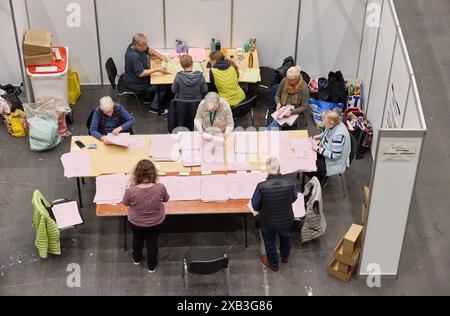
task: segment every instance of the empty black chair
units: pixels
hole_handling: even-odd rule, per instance
[[[197,111],[199,105],[202,100],[189,100],[173,99],[170,104],[169,108],[168,121],[168,132],[171,133],[178,128],[183,128],[190,131],[194,131],[194,121]]]
[[[118,95],[119,97],[124,96],[131,96],[135,97],[137,103],[141,111],[142,111],[142,107],[138,96],[135,92],[130,91],[125,87],[124,82],[124,76],[123,74],[119,76],[118,82],[116,85],[116,80],[118,76],[118,73],[116,65],[112,58],[110,57],[106,62],[105,66],[108,78],[113,89],[118,91]]]
[[[257,100],[258,96],[256,95],[250,99],[232,108],[233,118],[235,122],[236,122],[243,118],[249,113],[251,113],[252,121],[252,126],[254,126],[254,108],[255,108],[257,104]]]
[[[223,270],[226,274],[226,283],[229,295],[230,294],[229,279],[229,260],[226,253],[222,249],[216,248],[197,248],[186,251],[183,262],[183,272],[182,276],[185,282],[185,287],[188,288],[189,286],[189,274],[206,275],[210,275]]]

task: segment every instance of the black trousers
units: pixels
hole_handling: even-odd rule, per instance
[[[129,222],[129,224],[133,233],[133,258],[135,262],[140,262],[142,259],[142,253],[144,245],[144,242],[146,242],[147,250],[147,258],[148,268],[152,270],[157,267],[158,261],[158,238],[163,224],[151,227],[146,228],[137,226]]]
[[[317,177],[321,184],[322,184],[326,177],[327,171],[325,158],[323,155],[319,154],[317,156],[316,167],[317,165],[317,171],[315,172],[304,173],[309,178]]]

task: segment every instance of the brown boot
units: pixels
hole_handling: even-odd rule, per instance
[[[279,271],[279,268],[277,267],[273,267],[275,266],[270,265],[268,258],[266,255],[262,255],[264,256],[261,256],[261,260],[264,265],[268,268],[275,272]]]

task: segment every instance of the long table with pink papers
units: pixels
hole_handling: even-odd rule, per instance
[[[79,179],[96,176],[97,193],[95,199],[97,217],[123,217],[126,230],[126,217],[129,209],[120,203],[120,196],[126,188],[129,176],[138,161],[145,159],[151,159],[157,167],[159,175],[159,181],[167,187],[171,200],[165,206],[167,215],[233,214],[244,215],[245,245],[248,246],[247,231],[247,215],[252,213],[249,202],[257,184],[265,179],[265,161],[268,156],[278,156],[281,161],[283,174],[311,171],[316,158],[312,157],[307,131],[292,131],[288,132],[235,132],[225,141],[216,138],[204,139],[197,133],[181,133],[177,135],[148,135],[123,137],[129,140],[117,140],[120,145],[107,146],[89,136],[72,137],[71,157],[67,156],[62,157],[66,177],[76,177],[79,193],[80,205],[82,201]],[[302,202],[293,207],[297,217],[304,217],[303,196]],[[75,141],[80,141],[87,146],[80,150]],[[96,149],[88,149],[93,144],[97,145]],[[75,161],[84,165],[80,166]],[[126,238],[124,242],[126,250]]]

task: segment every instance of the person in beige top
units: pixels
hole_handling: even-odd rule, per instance
[[[234,122],[231,108],[227,101],[222,98],[220,98],[218,94],[214,92],[210,92],[205,97],[198,107],[197,113],[194,121],[196,129],[203,135],[205,133],[212,135],[224,135],[225,138],[229,136],[234,130]]]

